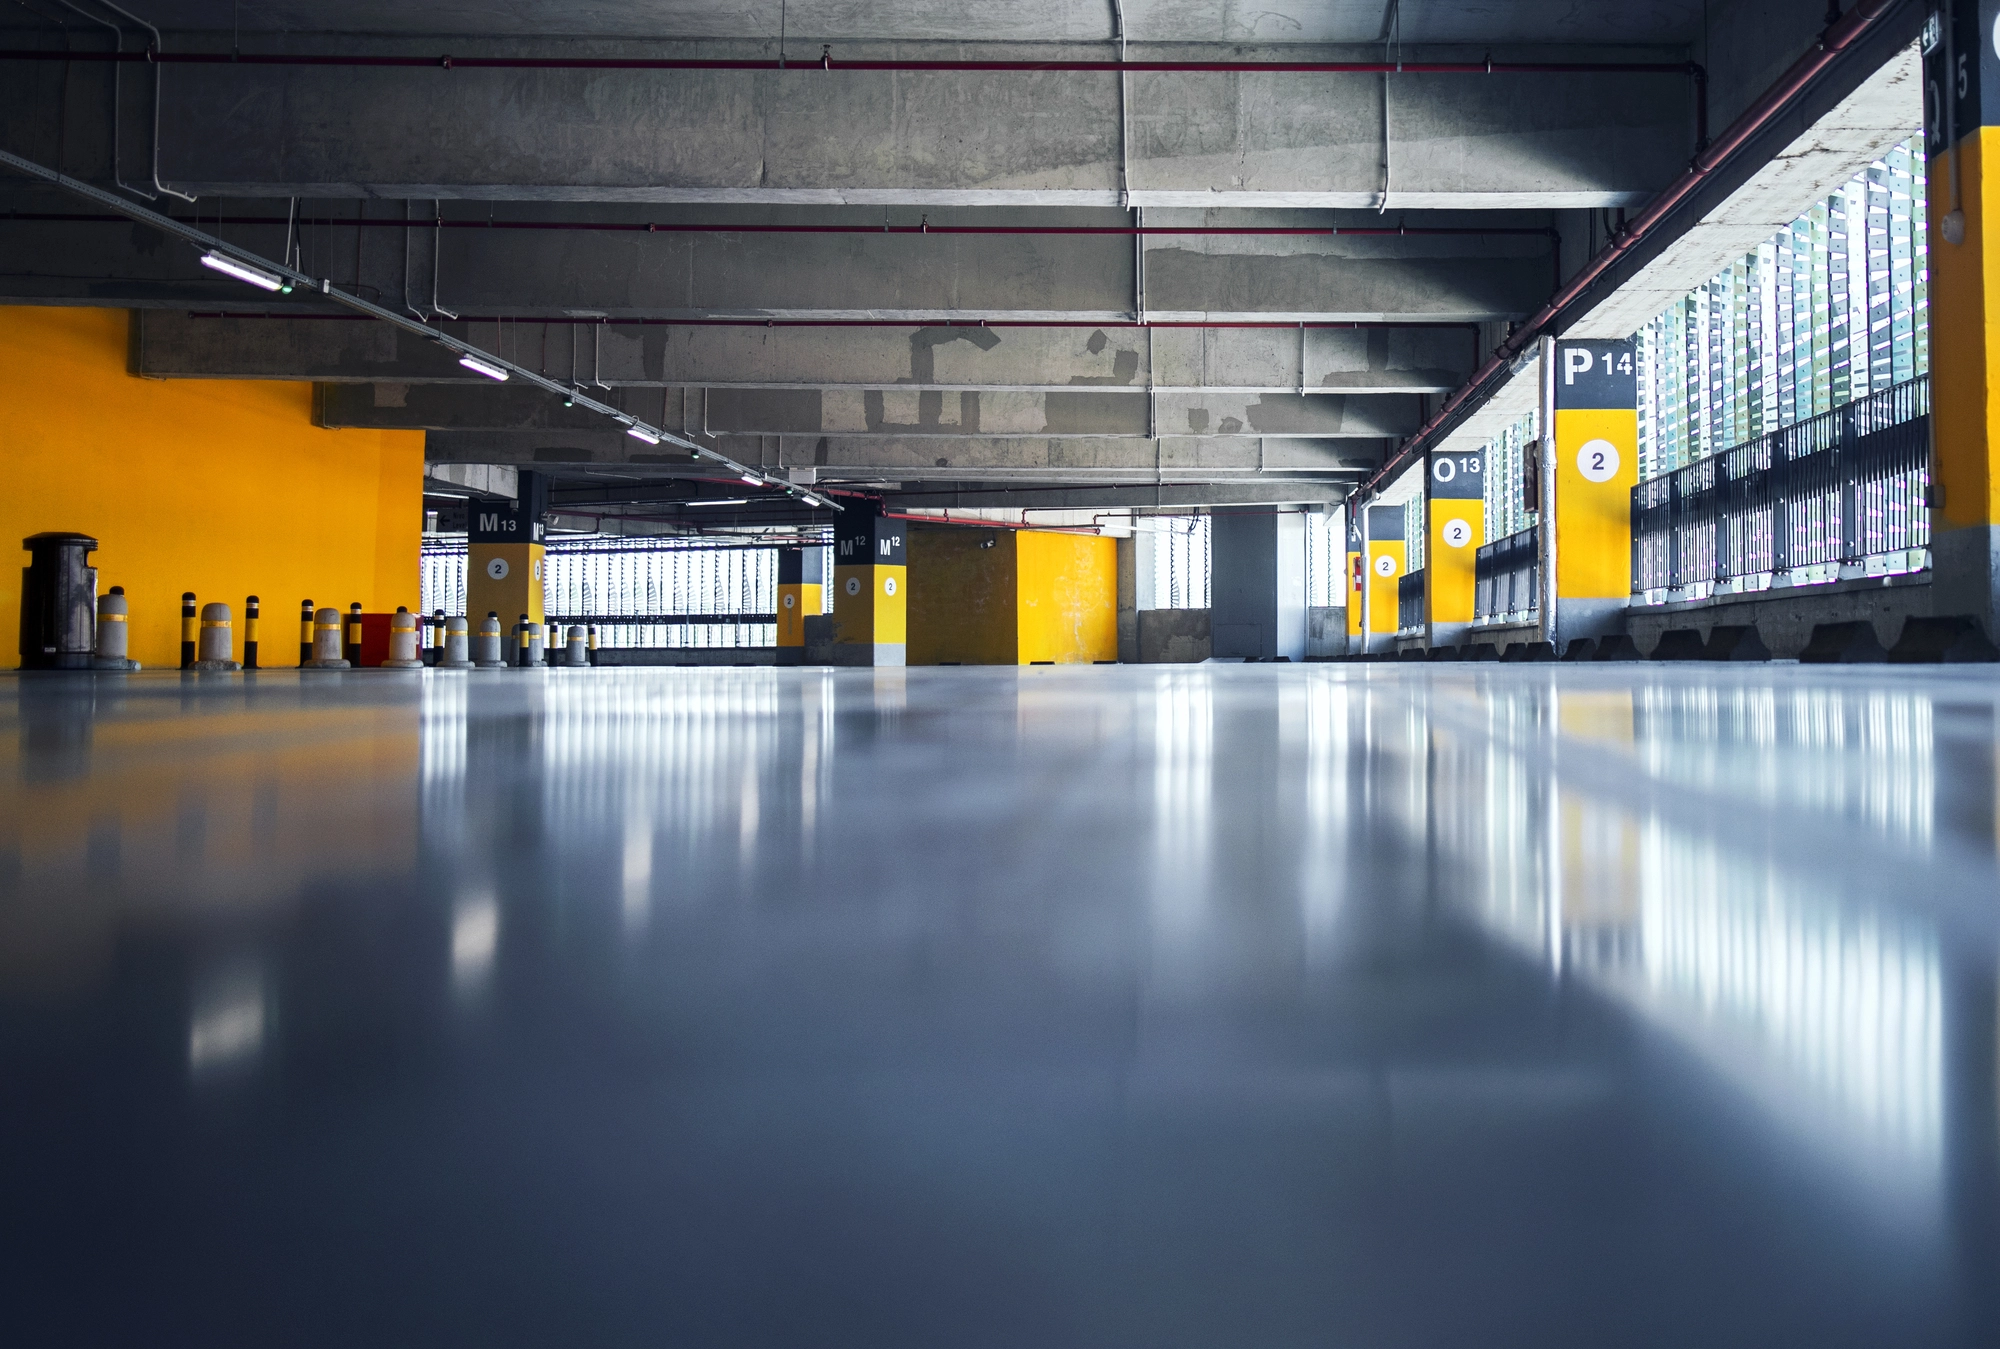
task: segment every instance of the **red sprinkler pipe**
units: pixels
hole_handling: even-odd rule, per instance
[[[954,319],[950,320],[874,319],[654,318],[641,317],[611,318],[562,316],[532,317],[458,315],[452,322],[472,325],[492,323],[609,326],[847,328],[1137,329],[1210,329],[1355,330],[1400,329],[1477,330],[1476,322],[1342,321],[1172,321],[1117,319],[1099,321]],[[373,321],[369,315],[226,311],[195,311],[189,317],[207,319],[274,319],[319,321]]]
[[[1498,346],[1486,363],[1396,452],[1355,491],[1355,498],[1373,492],[1415,458],[1461,406],[1478,394],[1571,305],[1596,285],[1625,254],[1643,240],[1740,148],[1777,118],[1787,105],[1902,0],[1860,0],[1853,9],[1826,28],[1815,47],[1799,59],[1731,124],[1714,143],[1695,156],[1685,173],[1659,194],[1541,309]]]

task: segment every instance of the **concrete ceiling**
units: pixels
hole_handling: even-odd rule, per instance
[[[243,0],[157,0],[124,6],[162,28],[255,34],[290,33],[446,34],[483,36],[778,39],[782,9],[785,32],[803,43],[905,41],[1087,42],[1112,37],[1113,0],[785,0],[504,0],[438,0],[417,6],[392,0]],[[1395,0],[1123,0],[1128,40],[1151,42],[1368,43],[1385,40],[1396,30],[1404,43],[1683,44],[1699,38],[1703,12],[1701,0],[1635,0],[1629,3],[1592,3],[1587,0],[1402,0],[1398,27]],[[54,0],[25,0],[31,7],[62,12]]]
[[[1694,147],[1696,87],[1679,65],[1715,30],[1763,35],[1709,54],[1713,88],[1756,90],[1818,31],[1825,0],[1560,0],[1124,0],[1134,58],[1172,57],[1176,44],[1228,43],[1230,60],[1282,61],[1319,42],[1321,58],[1375,58],[1389,35],[1437,60],[1651,62],[1655,73],[1428,74],[696,71],[207,64],[147,68],[47,62],[7,66],[0,93],[5,148],[98,183],[150,194],[156,164],[163,208],[267,258],[292,249],[301,269],[600,395],[615,406],[795,481],[886,490],[934,504],[1110,506],[1334,499],[1372,471],[1638,205],[1681,172]],[[17,179],[0,178],[0,302],[118,305],[144,312],[133,343],[136,367],[155,377],[311,379],[326,425],[421,427],[436,465],[534,465],[601,497],[625,485],[656,514],[659,484],[703,472],[519,386],[494,388],[420,338],[219,279],[185,245]],[[1110,56],[1112,0],[564,0],[397,0],[131,0],[173,51],[254,51],[334,55],[773,56],[782,12],[789,50],[810,58],[825,41],[900,60],[978,59],[989,41],[1040,59]],[[18,0],[6,45],[101,49],[106,35],[56,0]]]

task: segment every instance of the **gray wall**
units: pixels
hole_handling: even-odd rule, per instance
[[[1251,509],[1214,511],[1211,524],[1211,613],[1214,656],[1268,658],[1281,655],[1298,662],[1306,658],[1304,558],[1304,516],[1298,513]]]

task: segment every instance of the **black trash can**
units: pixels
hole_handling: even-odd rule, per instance
[[[31,670],[88,670],[91,666],[95,637],[96,569],[88,564],[89,554],[99,546],[96,539],[79,533],[49,532],[27,537],[22,546],[31,554],[31,564],[23,570],[22,619],[20,646],[21,668]]]

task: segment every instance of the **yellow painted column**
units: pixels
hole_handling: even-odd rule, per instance
[[[1621,632],[1631,591],[1631,494],[1638,481],[1637,384],[1632,341],[1557,341],[1553,346],[1553,472],[1548,493],[1553,521],[1555,616],[1549,628],[1558,642]]]
[[[864,666],[904,666],[907,659],[907,556],[904,522],[885,518],[876,510],[851,504],[839,515],[835,529],[834,659],[836,664]]]
[[[777,663],[784,665],[804,664],[805,656],[805,620],[822,613],[824,554],[820,548],[787,547],[778,549],[778,569],[776,633]]]
[[[1404,507],[1396,506],[1369,506],[1367,519],[1368,593],[1368,630],[1371,635],[1394,634],[1399,630],[1399,581],[1407,566],[1407,544],[1404,534]]]
[[[476,631],[478,621],[490,612],[498,615],[506,633],[524,612],[535,623],[545,622],[544,610],[546,479],[525,470],[518,477],[518,496],[513,502],[470,502],[467,580],[467,616]]]
[[[1949,24],[1925,59],[1925,85],[1931,386],[1933,612],[1977,617],[1991,634],[2000,633],[2000,408],[1995,392],[2000,377],[2000,266],[1987,265],[2000,241],[2000,208],[2000,181],[1989,182],[1983,165],[1990,149],[2000,161],[2000,54],[1993,42],[2000,5],[1996,0],[1951,0]],[[1996,237],[1987,237],[1987,221],[1996,221]]]
[[[1484,513],[1485,455],[1483,451],[1437,451],[1430,454],[1427,474],[1425,592],[1427,640],[1432,647],[1456,645],[1474,619],[1477,548],[1485,541]]]

